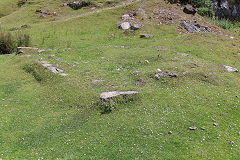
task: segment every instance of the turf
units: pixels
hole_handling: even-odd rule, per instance
[[[141,20],[146,25],[140,31],[125,33],[117,28],[117,23],[122,14],[136,9],[143,4],[149,7],[170,7],[165,2],[143,1],[128,6],[105,11],[81,17],[67,21],[62,20],[73,15],[90,12],[88,8],[78,11],[73,11],[68,8],[63,9],[64,16],[59,16],[57,21],[51,21],[52,16],[41,20],[35,13],[35,9],[43,6],[42,1],[36,1],[32,4],[27,4],[11,14],[0,19],[2,29],[7,29],[27,23],[31,25],[31,29],[22,29],[11,33],[28,33],[32,40],[30,45],[46,50],[40,54],[26,53],[33,55],[28,58],[24,55],[0,55],[0,108],[0,159],[7,159],[236,159],[240,158],[239,142],[240,120],[239,115],[240,77],[239,73],[228,73],[219,65],[223,64],[238,68],[240,68],[239,54],[239,40],[230,38],[213,33],[179,34],[175,24],[158,26],[155,22],[148,20]],[[101,114],[99,103],[99,96],[101,92],[115,90],[137,90],[140,95],[123,102],[116,102],[111,113]],[[65,70],[67,77],[61,77],[51,73],[32,60],[41,58]],[[169,71],[177,74],[178,78],[164,78],[157,81],[154,76],[158,68],[164,71]],[[151,39],[140,39],[139,35],[143,33],[149,33],[155,36]],[[48,5],[56,8],[61,4],[53,1],[46,1]],[[93,83],[93,79],[103,79],[103,82]],[[192,126],[196,126],[198,130],[192,131],[188,130]],[[140,71],[140,75],[134,75],[133,71]],[[167,49],[158,51],[159,46]],[[183,52],[190,55],[186,57],[182,56]],[[60,57],[62,61],[55,61]],[[186,70],[189,74],[183,74]],[[218,122],[218,126],[212,125]],[[234,144],[228,143],[234,140]],[[73,63],[74,67],[68,65]],[[206,130],[201,130],[202,126]],[[169,134],[170,130],[174,134]]]

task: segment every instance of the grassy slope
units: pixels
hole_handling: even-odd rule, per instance
[[[179,35],[176,30],[175,25],[167,26],[157,26],[153,23],[149,23],[145,28],[134,34],[125,35],[115,27],[120,14],[138,6],[133,6],[112,10],[62,23],[38,23],[28,15],[24,14],[20,16],[27,16],[26,21],[33,27],[29,30],[21,30],[30,34],[33,40],[32,45],[46,49],[46,52],[28,59],[23,56],[0,56],[1,65],[0,72],[0,99],[6,99],[1,102],[0,121],[0,159],[57,159],[191,159],[239,159],[239,136],[236,131],[240,131],[239,112],[239,91],[240,75],[236,73],[227,73],[217,64],[225,64],[240,68],[239,55],[239,41],[230,39],[213,34],[191,34]],[[117,109],[110,114],[100,115],[96,105],[100,93],[108,90],[137,90],[141,93],[135,101],[124,104],[117,104]],[[56,77],[42,69],[38,69],[49,77],[42,82],[36,81],[32,75],[25,72],[22,67],[31,63],[31,59],[41,58],[64,68],[69,77]],[[157,81],[148,77],[154,74],[157,68],[174,72],[181,76],[177,79],[168,79],[168,81]],[[20,24],[12,14],[3,18],[3,22],[9,19],[9,23],[1,24],[7,28]],[[139,34],[148,32],[156,36],[152,39],[139,39]],[[161,52],[164,57],[160,59],[156,56],[161,53],[155,49],[161,45],[168,49]],[[90,80],[103,78],[104,82],[93,84]],[[190,57],[183,57],[176,52],[190,53]],[[194,125],[199,128],[195,131],[189,131],[187,128]],[[135,69],[142,72],[137,76],[131,74]],[[138,80],[143,80],[146,85],[138,85]],[[76,64],[76,67],[70,68],[66,63]],[[54,58],[61,58],[64,62],[56,62]],[[52,54],[58,55],[52,59],[47,57]],[[181,75],[184,71],[189,71],[189,75]],[[213,127],[214,122],[220,123],[218,127]],[[229,144],[230,140],[235,142],[234,146]],[[172,135],[167,134],[170,130],[174,131]],[[24,8],[18,11],[25,13]],[[196,63],[199,67],[193,69]],[[205,127],[205,132],[199,129]],[[64,50],[70,46],[71,50]],[[151,62],[146,64],[145,60]],[[164,5],[161,2],[158,6]]]

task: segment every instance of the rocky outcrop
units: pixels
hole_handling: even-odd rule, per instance
[[[234,1],[226,0],[212,0],[213,5],[213,9],[216,17],[221,18],[219,19],[225,18],[230,19],[234,19],[240,16],[240,1],[232,2]]]
[[[211,31],[208,26],[205,26],[200,24],[196,21],[191,21],[192,20],[188,21],[182,21],[180,24],[181,28],[182,27],[190,33],[201,32],[209,32]]]
[[[121,21],[119,22],[118,23],[120,29],[127,30],[131,29],[132,30],[137,30],[143,27],[145,25],[143,24],[139,21],[137,20],[135,16],[136,16],[136,13],[127,13],[129,14],[125,14],[121,16]]]
[[[81,9],[82,7],[86,7],[91,5],[92,3],[89,1],[75,1],[73,2],[67,3],[67,5],[71,8],[75,10]]]

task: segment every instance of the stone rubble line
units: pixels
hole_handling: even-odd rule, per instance
[[[59,74],[61,76],[66,76],[69,74],[63,73],[64,70],[54,67],[52,63],[51,65],[50,63],[46,61],[42,61],[38,59],[34,61],[38,62],[41,66],[45,67],[55,74]],[[25,50],[27,50],[30,51],[28,50],[37,51],[39,53],[46,51],[41,49],[30,47],[18,47],[17,50],[17,54],[22,54],[28,52]],[[26,56],[29,57],[29,56],[30,55]]]

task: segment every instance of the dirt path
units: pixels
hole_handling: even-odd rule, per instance
[[[137,2],[142,1],[140,0],[128,0],[126,1],[121,3],[113,7],[104,8],[95,10],[91,12],[81,14],[71,17],[61,20],[55,22],[64,22],[74,19],[81,17],[87,16],[93,14],[102,12],[106,10],[109,10],[118,8],[126,6],[134,3]]]

